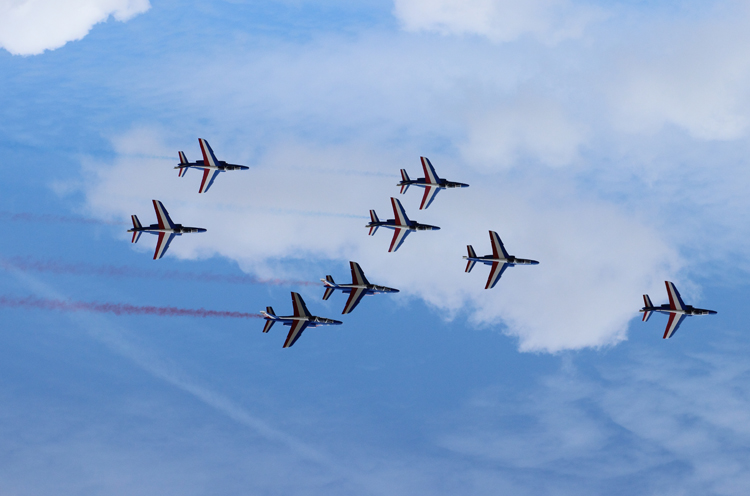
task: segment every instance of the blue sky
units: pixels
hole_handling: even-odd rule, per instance
[[[127,1],[72,2],[50,24],[44,2],[2,6],[0,25],[0,144],[5,172],[0,207],[5,236],[0,239],[0,295],[256,312],[271,304],[279,314],[290,310],[289,291],[301,291],[312,313],[337,319],[346,300],[339,294],[324,302],[319,286],[244,284],[164,276],[164,271],[316,281],[327,274],[347,281],[349,259],[358,261],[371,281],[402,289],[400,294],[366,298],[342,326],[309,330],[292,349],[282,349],[284,329],[261,334],[262,321],[68,313],[3,307],[0,341],[0,494],[574,494],[733,495],[747,492],[750,448],[747,337],[743,313],[747,296],[748,149],[750,125],[749,9],[744,2],[587,2],[536,0],[519,6],[507,1],[232,2],[188,3]],[[399,196],[411,218],[443,228],[413,235],[396,254],[387,253],[390,234],[365,235],[368,208],[387,218],[400,167],[417,177],[420,154],[429,157],[441,175],[472,187],[441,193],[428,210],[418,211],[419,192]],[[152,261],[153,236],[132,245],[125,230],[130,213],[152,223],[151,198],[162,199],[176,222],[208,228],[208,233],[177,238],[164,260]],[[658,315],[642,325],[637,314],[643,292],[663,303],[665,279],[674,280],[689,303],[719,311],[717,316],[689,319],[669,342],[661,339],[666,318]],[[463,273],[465,245],[489,252],[489,229],[498,231],[511,254],[540,260],[540,266],[510,268],[493,291],[484,291],[486,268]],[[221,175],[207,195],[198,195],[199,173],[176,177],[177,150],[197,159],[199,136],[209,140],[220,159],[251,166],[249,171]],[[133,268],[131,276],[59,273],[27,269],[34,264]],[[9,267],[22,256],[27,270]],[[17,213],[39,214],[19,222]]]

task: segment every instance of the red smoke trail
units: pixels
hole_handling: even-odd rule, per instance
[[[26,212],[19,212],[17,213],[4,211],[0,211],[0,219],[4,220],[24,222],[30,222],[74,224],[95,225],[117,225],[115,226],[130,225],[126,222],[122,221],[109,221],[97,219],[81,217],[49,214],[41,214]]]
[[[256,284],[298,286],[319,286],[318,282],[278,279],[261,279],[248,275],[215,274],[204,272],[189,272],[173,270],[147,269],[141,269],[124,266],[102,265],[92,265],[80,263],[66,263],[59,260],[40,260],[29,257],[16,257],[4,258],[0,257],[0,269],[14,269],[22,271],[30,271],[46,273],[78,275],[88,275],[112,277],[132,277],[171,280],[182,280],[238,284]]]
[[[248,318],[264,318],[260,314],[231,311],[221,311],[201,309],[188,309],[173,307],[139,306],[127,304],[109,303],[84,302],[38,298],[31,296],[22,298],[0,295],[0,307],[15,308],[22,308],[71,312],[111,313],[117,315],[146,315],[169,316],[183,316],[204,318],[209,317],[250,319]]]

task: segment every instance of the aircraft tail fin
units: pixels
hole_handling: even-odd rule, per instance
[[[184,152],[183,151],[179,151],[178,153],[180,162],[179,165],[185,165],[189,163]],[[178,167],[178,176],[183,178],[188,168],[186,167]]]
[[[410,179],[406,170],[401,168],[400,173],[401,171],[402,180],[403,182],[407,182],[411,180]],[[409,184],[402,184],[400,193],[403,194],[408,190]]]
[[[328,300],[331,295],[333,294],[335,288],[335,283],[331,275],[327,275],[325,279],[322,279],[326,288],[323,296],[323,300]]]
[[[649,296],[645,294],[643,295],[644,303],[644,307],[643,312],[644,314],[642,320],[643,322],[647,322],[653,312],[646,309],[651,308],[653,308],[653,305]]]
[[[142,227],[142,226],[136,215],[131,215],[131,219],[133,223],[133,232],[132,243],[137,243],[142,233],[141,231],[136,231],[136,229],[138,229]]]
[[[467,245],[468,257],[471,258],[476,258],[476,254],[472,246],[471,245]],[[475,264],[475,260],[468,260],[465,272],[470,273],[473,268]]]
[[[370,210],[370,213],[371,221],[374,225],[375,224],[380,222],[375,210]],[[372,226],[370,228],[369,235],[374,235],[378,228],[377,224]]]

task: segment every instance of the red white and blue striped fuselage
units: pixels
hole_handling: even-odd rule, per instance
[[[425,177],[413,180],[409,178],[408,174],[405,169],[401,169],[402,180],[396,185],[401,187],[401,195],[407,191],[409,186],[413,186],[425,188],[425,190],[422,201],[420,205],[420,209],[426,209],[431,204],[438,192],[442,189],[461,188],[468,187],[468,184],[450,181],[440,178],[436,173],[434,168],[426,157],[420,157]]]
[[[378,228],[382,227],[395,230],[389,250],[389,252],[396,252],[410,232],[417,231],[440,230],[440,227],[423,224],[410,220],[406,214],[404,209],[398,199],[392,197],[391,200],[395,218],[384,221],[380,221],[374,210],[370,210],[371,222],[364,226],[370,229],[369,235],[374,235]]]
[[[303,299],[297,292],[291,292],[294,315],[288,316],[276,316],[271,306],[260,312],[266,321],[263,332],[268,334],[274,323],[279,322],[291,328],[285,341],[283,348],[291,347],[299,338],[307,327],[316,327],[330,325],[340,325],[343,323],[337,320],[314,316],[308,311]]]
[[[372,284],[370,284],[359,265],[355,262],[350,261],[350,266],[352,274],[352,284],[336,284],[330,275],[321,280],[326,288],[324,293],[323,300],[327,300],[335,290],[340,290],[344,293],[350,295],[341,314],[347,314],[354,310],[364,296],[378,294],[400,292],[396,289]]]
[[[489,231],[493,254],[480,257],[476,255],[472,246],[467,246],[468,255],[462,258],[468,261],[465,272],[470,272],[476,263],[479,262],[487,265],[491,265],[490,273],[486,284],[485,289],[491,289],[496,285],[506,268],[510,266],[521,265],[538,265],[539,261],[519,258],[508,254],[502,242],[497,233],[493,231]]]
[[[158,223],[147,226],[142,226],[136,215],[130,216],[134,226],[126,232],[133,232],[132,243],[136,243],[143,232],[158,235],[158,239],[153,259],[159,259],[163,257],[174,237],[187,233],[207,232],[205,228],[189,227],[174,223],[171,219],[166,209],[160,201],[152,199]]]
[[[671,338],[677,330],[685,317],[691,316],[716,314],[716,311],[697,308],[684,303],[675,285],[671,282],[665,281],[666,288],[670,302],[659,306],[654,306],[651,301],[649,295],[643,295],[644,301],[644,307],[638,311],[644,314],[642,320],[643,322],[647,322],[653,312],[664,313],[670,315],[663,337],[663,339]]]
[[[193,162],[188,161],[184,152],[178,152],[180,163],[174,168],[178,170],[179,177],[183,177],[189,168],[194,168],[203,170],[203,176],[199,190],[199,194],[207,192],[220,172],[249,169],[249,167],[240,165],[230,164],[224,161],[217,160],[215,155],[207,141],[203,139],[199,139],[199,143],[204,159]]]

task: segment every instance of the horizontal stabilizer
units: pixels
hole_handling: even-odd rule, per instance
[[[328,300],[333,293],[334,292],[334,288],[330,287],[327,287],[325,290],[323,297],[323,300]]]
[[[644,314],[642,320],[643,322],[647,322],[653,312],[651,311],[644,311]]]
[[[180,165],[184,165],[189,163],[184,152],[183,151],[179,151],[178,153],[180,162]]]
[[[476,258],[476,254],[472,246],[471,245],[467,245],[468,257],[471,258]],[[475,260],[468,260],[465,272],[469,273],[473,268],[475,264]]]
[[[375,211],[374,210],[370,210],[371,223],[376,224],[380,222],[378,217]],[[369,235],[374,235],[378,228],[378,226],[373,224],[370,228]]]
[[[267,320],[264,326],[263,333],[268,333],[273,326],[275,322],[274,320],[269,320],[271,319]]]

